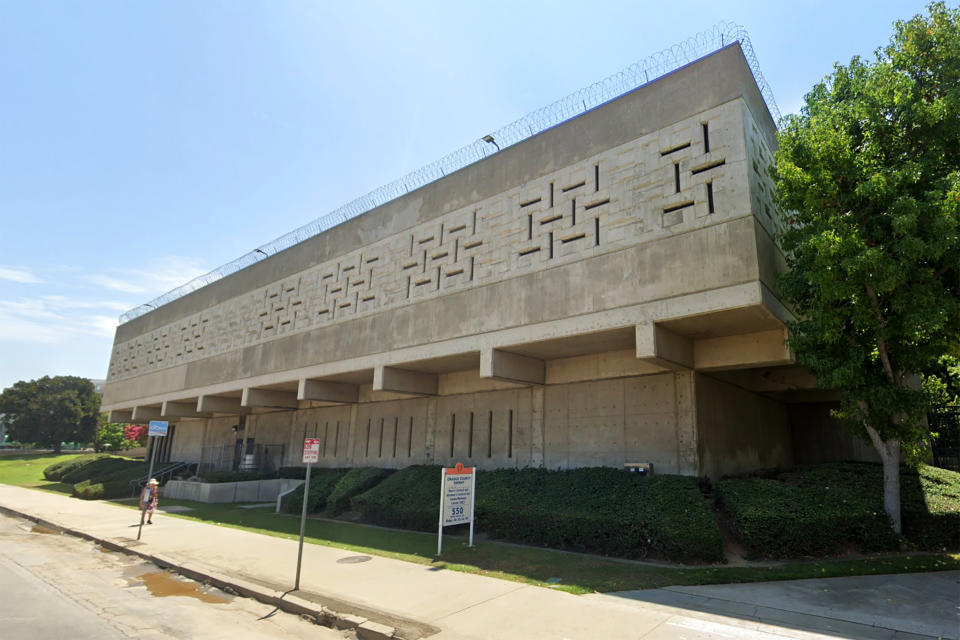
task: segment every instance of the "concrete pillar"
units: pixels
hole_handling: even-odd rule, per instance
[[[243,389],[240,405],[243,407],[250,407],[285,408],[294,409],[298,408],[299,404],[296,393],[283,391],[252,388],[248,387]]]
[[[312,400],[329,402],[356,403],[359,399],[359,389],[357,385],[318,380],[300,379],[297,395],[297,400]]]
[[[415,395],[438,395],[438,375],[386,366],[377,366],[374,370],[373,391],[387,391]]]
[[[691,341],[655,323],[650,322],[636,325],[636,352],[637,358],[649,363],[670,370],[688,370],[693,368],[695,363],[693,345]]]
[[[531,384],[545,384],[545,364],[543,360],[506,351],[491,348],[481,350],[480,378],[492,378],[512,382]]]

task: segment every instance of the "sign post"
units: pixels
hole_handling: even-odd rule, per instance
[[[469,523],[469,546],[473,547],[474,514],[476,471],[476,467],[464,467],[462,463],[457,463],[455,467],[442,469],[439,523],[438,528],[438,557],[442,551],[442,537],[443,527],[465,523]]]
[[[309,493],[310,480],[312,464],[319,460],[319,453],[321,440],[317,438],[307,438],[304,440],[303,457],[303,461],[306,465],[306,469],[301,518],[299,545],[296,574],[294,590],[299,590],[302,559],[302,554],[305,531],[305,526]]]
[[[147,476],[148,481],[153,477],[154,461],[155,463],[157,444],[155,438],[167,436],[168,430],[168,421],[150,421],[148,429],[148,441],[151,446],[151,454],[149,468]],[[138,531],[137,540],[140,540],[145,516],[146,509],[143,506],[145,497],[148,497],[149,485],[146,485],[142,491],[140,496],[141,510],[141,516],[140,525]]]

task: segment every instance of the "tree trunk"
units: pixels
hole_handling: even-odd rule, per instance
[[[866,426],[867,431],[882,460],[883,472],[884,508],[891,520],[894,532],[899,536],[902,532],[901,510],[900,503],[900,476],[899,471],[901,442],[900,438],[892,438],[885,441],[881,440],[878,432],[870,426]]]

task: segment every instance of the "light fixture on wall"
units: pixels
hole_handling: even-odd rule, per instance
[[[483,137],[482,140],[483,141],[487,143],[492,144],[496,147],[498,152],[501,150],[498,143],[497,143],[493,137],[493,136],[488,134]]]

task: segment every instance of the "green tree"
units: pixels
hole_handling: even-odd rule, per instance
[[[788,221],[780,239],[790,268],[779,281],[784,296],[793,304],[800,320],[791,326],[790,344],[800,362],[812,369],[820,386],[841,391],[841,407],[834,415],[872,441],[884,464],[884,505],[896,533],[901,533],[899,475],[902,448],[908,453],[924,442],[926,398],[918,379],[957,343],[960,327],[960,11],[933,2],[925,14],[896,23],[893,38],[869,63],[855,56],[847,66],[839,65],[807,95],[800,115],[789,116],[782,122],[774,171],[780,207]]]
[[[35,380],[18,382],[0,392],[0,413],[5,414],[9,431],[15,439],[25,442],[35,442],[42,446],[51,447],[59,454],[62,442],[88,442],[93,439],[97,425],[100,406],[100,397],[96,392],[94,386],[88,379],[70,376],[48,376]]]

